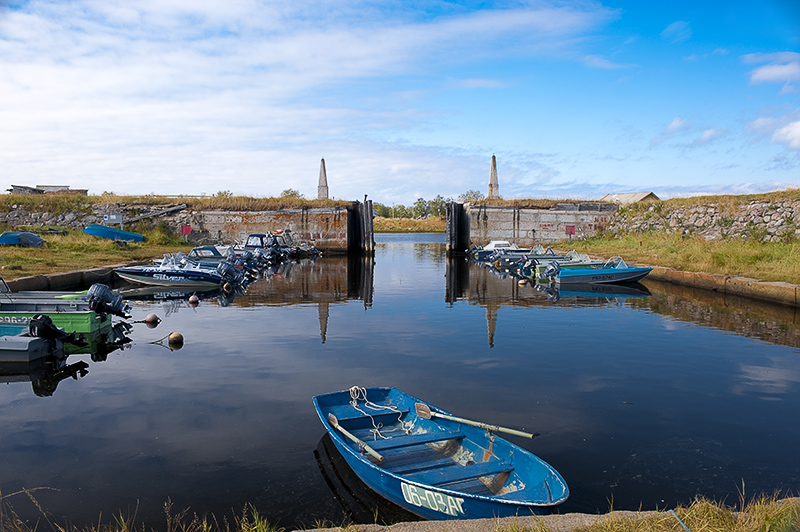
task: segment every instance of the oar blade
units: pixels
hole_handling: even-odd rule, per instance
[[[433,417],[433,413],[428,405],[421,403],[415,403],[416,415],[421,418],[429,420]]]
[[[336,417],[331,413],[329,413],[328,416],[328,420],[329,424],[335,428],[338,428],[338,421]]]

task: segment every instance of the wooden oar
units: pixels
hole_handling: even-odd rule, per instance
[[[354,442],[376,460],[378,464],[382,464],[384,459],[381,455],[371,448],[368,444],[352,434],[348,431],[339,425],[337,418],[332,413],[328,413],[328,420],[330,424],[348,438]]]
[[[436,417],[475,426],[489,431],[502,432],[531,439],[538,435],[538,433],[533,434],[513,429],[503,427],[470,420],[437,412],[432,411],[428,405],[421,403],[415,403],[415,407],[417,416],[427,420]]]

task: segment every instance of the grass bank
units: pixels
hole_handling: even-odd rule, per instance
[[[433,217],[423,219],[405,218],[393,218],[377,217],[373,219],[373,231],[376,233],[389,233],[393,232],[410,233],[444,232],[446,227],[446,222],[444,219]]]
[[[25,248],[14,246],[0,246],[0,276],[7,280],[48,273],[74,271],[128,262],[145,260],[178,251],[188,252],[192,247],[176,236],[170,235],[161,230],[142,231],[146,239],[143,243],[131,243],[121,246],[111,240],[95,237],[82,232],[72,231],[65,235],[51,234],[46,235],[47,248]]]
[[[487,525],[485,532],[551,532],[568,530],[572,532],[681,532],[686,529],[695,532],[793,532],[800,530],[800,499],[779,499],[775,497],[759,497],[747,503],[741,502],[738,508],[700,498],[688,505],[665,511],[637,513],[629,512],[613,512],[600,516],[591,516],[587,519],[570,519],[571,515],[549,517],[544,520],[524,518],[524,525],[514,518],[499,520]],[[139,523],[134,516],[117,515],[105,524],[98,518],[98,524],[82,528],[55,522],[42,509],[42,517],[32,522],[20,518],[6,500],[13,495],[27,495],[39,507],[30,490],[25,490],[5,497],[0,492],[0,530],[7,532],[37,532],[42,529],[57,532],[147,532],[165,529],[169,532],[282,532],[286,529],[274,526],[252,506],[246,506],[241,513],[230,520],[192,513],[188,509],[175,513],[169,500],[165,505],[165,523]],[[420,532],[449,531],[458,530],[458,522],[417,522],[410,526]],[[335,530],[356,532],[368,528],[374,531],[374,526],[345,525]],[[334,529],[334,525],[313,530]]]
[[[552,247],[565,250],[574,249],[581,252],[604,257],[621,256],[629,263],[635,262],[674,268],[679,270],[744,276],[766,281],[779,281],[800,284],[800,242],[761,242],[740,240],[720,241],[707,241],[700,237],[684,237],[680,235],[663,233],[628,234],[620,238],[600,236],[584,240],[564,241]]]
[[[159,206],[186,204],[189,210],[255,211],[287,209],[345,207],[352,205],[352,201],[336,200],[311,200],[294,196],[258,198],[260,197],[238,196],[223,191],[209,196],[199,197],[181,197],[149,195],[137,196],[121,196],[110,193],[87,196],[72,194],[17,195],[7,194],[0,196],[0,213],[23,207],[32,212],[48,212],[54,215],[69,213],[90,214],[93,204],[107,204]]]

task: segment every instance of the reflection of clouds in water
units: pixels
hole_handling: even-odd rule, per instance
[[[793,386],[800,382],[800,359],[796,358],[772,358],[773,366],[764,366],[743,364],[740,366],[739,383],[733,387],[732,392],[738,395],[752,393],[767,395],[763,399],[778,400],[782,398],[773,396],[786,394],[792,390]]]
[[[660,323],[663,328],[670,331],[674,331],[686,327],[686,324],[677,320],[673,320],[661,315],[662,319]]]

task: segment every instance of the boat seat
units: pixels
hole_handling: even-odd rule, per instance
[[[367,441],[368,445],[377,451],[385,450],[437,442],[454,439],[462,439],[466,436],[461,432],[439,431],[433,431],[426,433],[400,436],[372,441]]]
[[[493,475],[513,471],[514,467],[507,462],[498,460],[466,465],[455,464],[452,466],[406,475],[405,478],[412,481],[435,486],[439,486],[447,484],[451,484],[480,477]]]
[[[433,459],[428,459],[424,461],[411,461],[397,465],[396,460],[392,460],[390,464],[385,464],[386,469],[393,473],[403,476],[414,473],[418,473],[438,468],[451,466],[454,462],[451,458],[440,455],[437,455],[440,457]]]
[[[345,405],[337,405],[326,408],[326,411],[333,414],[340,423],[356,420],[373,418],[379,420],[383,418],[390,417],[396,418],[401,414],[408,414],[409,408],[398,408],[397,411],[383,410],[371,412],[367,410],[369,416],[355,409],[350,404]]]

